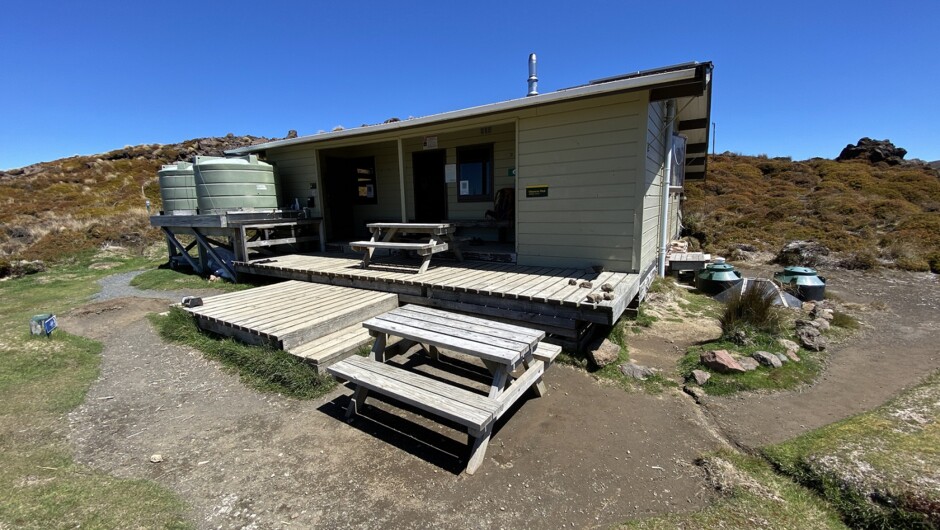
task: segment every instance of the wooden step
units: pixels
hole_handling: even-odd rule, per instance
[[[250,344],[267,344],[288,350],[359,324],[363,321],[398,307],[398,298],[395,294],[291,280],[277,284],[204,298],[202,306],[185,309],[195,316],[200,327],[226,336],[231,336]]]
[[[352,382],[379,394],[391,397],[399,401],[458,423],[472,430],[480,431],[494,420],[501,406],[499,402],[482,395],[387,364],[375,361],[368,357],[352,356],[327,367],[328,372],[339,379]]]
[[[322,373],[326,366],[356,354],[363,348],[369,349],[374,340],[367,329],[357,324],[302,344],[296,346],[287,350],[291,354],[311,361],[318,372]]]

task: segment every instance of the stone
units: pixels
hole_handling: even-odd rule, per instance
[[[823,351],[827,346],[827,341],[818,329],[812,326],[798,326],[796,330],[797,337],[804,348],[814,351]]]
[[[568,284],[574,286],[572,285],[577,285],[577,283],[578,283],[576,279],[569,279],[568,282]]]
[[[754,359],[750,357],[745,357],[737,359],[737,360],[740,365],[747,371],[753,371],[757,369],[760,364]]]
[[[620,350],[621,350],[620,346],[605,338],[604,341],[595,349],[589,353],[591,359],[596,366],[603,367],[615,362],[619,358]]]
[[[801,360],[799,356],[797,355],[796,351],[791,351],[789,350],[785,352],[785,356],[791,361],[796,362],[800,362]]]
[[[834,314],[833,310],[824,308],[816,311],[817,317],[825,320],[830,321],[834,318]]]
[[[603,295],[603,299],[607,301],[611,301],[615,298],[613,294],[609,293],[604,293]]]
[[[626,376],[639,380],[645,380],[655,374],[655,370],[651,368],[630,362],[631,363],[626,363],[619,366],[620,371]]]
[[[876,140],[866,137],[860,138],[857,144],[848,144],[840,153],[836,160],[840,161],[851,160],[866,160],[872,163],[884,162],[890,165],[899,165],[904,163],[904,157],[907,153],[906,149],[897,147],[887,139],[883,140]]]
[[[781,362],[776,356],[776,355],[769,352],[763,351],[757,351],[752,354],[753,359],[754,359],[761,364],[773,368],[778,368],[782,366]]]
[[[579,286],[582,288],[592,288],[593,286],[592,282],[588,281],[582,281]]]
[[[818,328],[818,324],[813,320],[797,319],[795,322],[795,326],[798,330],[800,328],[807,327]]]
[[[815,310],[816,306],[816,304],[812,302],[803,302],[802,305],[802,309],[804,312],[811,313]]]
[[[605,292],[609,293],[614,291],[614,287],[609,283],[605,283],[601,286],[601,290]]]
[[[189,308],[198,307],[203,305],[203,301],[201,297],[191,296],[187,296],[181,299],[181,306]]]
[[[781,353],[774,353],[778,360],[779,359],[781,363],[787,363],[790,361],[788,357],[785,354]]]
[[[604,299],[604,298],[605,297],[598,293],[592,293],[588,295],[587,294],[586,300],[589,302],[594,303],[598,303]]]
[[[161,454],[152,454],[149,459],[151,463],[159,463],[164,461],[164,459]]]
[[[816,241],[808,240],[796,240],[786,243],[776,256],[773,262],[786,266],[791,266],[796,265],[812,267],[825,264],[829,262],[828,257],[830,253],[829,249]]]
[[[799,349],[799,345],[795,342],[791,340],[782,338],[777,340],[780,345],[788,352],[792,352],[791,351],[795,354]]]
[[[289,130],[286,137],[288,139],[298,138],[298,132],[295,130]]]
[[[709,372],[704,371],[695,369],[691,373],[692,377],[698,386],[702,386],[710,379],[711,375]]]
[[[721,373],[742,373],[746,371],[737,360],[734,359],[727,350],[710,350],[700,353],[700,362],[707,367]]]
[[[829,321],[823,318],[818,318],[813,321],[814,326],[821,331],[826,331],[830,329],[830,325]]]

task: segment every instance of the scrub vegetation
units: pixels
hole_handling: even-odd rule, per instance
[[[0,282],[0,386],[0,492],[0,528],[187,528],[185,503],[168,490],[148,481],[118,479],[73,462],[66,435],[69,429],[66,414],[83,401],[88,388],[97,377],[102,347],[100,343],[57,330],[48,338],[29,336],[28,319],[36,313],[63,313],[85,301],[96,289],[95,280],[107,274],[129,271],[154,264],[139,258],[124,258],[87,253],[69,258],[50,271]]]
[[[940,177],[935,170],[913,165],[891,166],[860,161],[839,161],[824,159],[793,161],[789,159],[746,156],[725,153],[710,158],[706,180],[687,183],[683,222],[691,236],[707,251],[730,256],[735,244],[751,244],[762,250],[776,253],[787,242],[793,240],[815,240],[839,255],[839,264],[848,268],[871,268],[880,264],[908,270],[940,272]]]
[[[53,263],[73,254],[112,245],[133,249],[143,248],[162,238],[160,230],[150,227],[146,202],[150,200],[152,213],[157,213],[162,209],[157,172],[162,165],[189,159],[195,155],[220,155],[223,150],[268,140],[264,138],[231,136],[224,138],[194,139],[171,145],[150,144],[126,147],[98,155],[76,156],[0,172],[0,271],[4,262],[22,259],[37,260]]]

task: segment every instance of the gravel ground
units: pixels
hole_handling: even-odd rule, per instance
[[[102,290],[91,299],[96,302],[131,297],[180,301],[185,296],[218,294],[219,291],[209,290],[189,290],[185,291],[179,290],[162,291],[158,290],[142,290],[130,285],[131,279],[146,271],[141,270],[107,276],[97,281]]]

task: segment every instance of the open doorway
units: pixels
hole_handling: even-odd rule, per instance
[[[357,205],[377,203],[375,163],[373,157],[365,157],[345,158],[326,155],[323,160],[323,178],[325,215],[329,237],[332,241],[349,241],[355,239],[365,228],[356,226],[355,219],[355,209]]]
[[[429,223],[440,222],[447,219],[447,190],[445,179],[446,151],[443,149],[427,151],[416,151],[412,155],[414,182],[414,196],[415,222]]]

